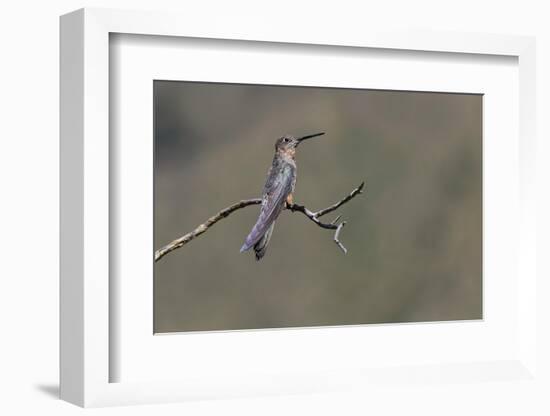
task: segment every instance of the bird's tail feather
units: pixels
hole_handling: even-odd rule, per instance
[[[265,254],[274,228],[275,222],[273,222],[262,237],[254,246],[255,256],[257,261],[261,260]]]

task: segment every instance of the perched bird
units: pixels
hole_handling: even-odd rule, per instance
[[[322,132],[297,138],[290,135],[286,135],[278,139],[275,144],[275,153],[272,164],[268,173],[262,196],[261,212],[256,222],[240,250],[242,252],[246,251],[253,247],[254,248],[256,260],[260,260],[264,256],[272,234],[276,219],[284,208],[286,202],[292,205],[292,194],[295,188],[297,173],[297,168],[295,160],[296,149],[301,142],[308,139],[326,134]]]

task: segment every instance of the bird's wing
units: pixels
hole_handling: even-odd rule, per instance
[[[293,170],[294,168],[290,165],[284,165],[278,174],[274,175],[268,174],[268,180],[264,188],[264,195],[261,208],[261,211],[256,223],[247,237],[241,249],[241,252],[248,250],[258,242],[278,216],[282,210],[287,196],[292,192]]]

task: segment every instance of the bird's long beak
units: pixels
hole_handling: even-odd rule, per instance
[[[304,140],[316,137],[321,136],[325,134],[325,132],[319,132],[321,133],[317,133],[309,135],[304,136],[297,139],[299,141],[297,142],[302,142]]]

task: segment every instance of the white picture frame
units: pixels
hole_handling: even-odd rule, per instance
[[[325,377],[311,376],[296,377],[289,368],[283,368],[277,378],[238,378],[228,372],[202,379],[193,378],[181,381],[113,382],[111,368],[114,361],[120,359],[111,347],[113,334],[110,314],[115,308],[109,277],[113,267],[109,251],[110,219],[110,172],[114,169],[109,146],[109,106],[110,80],[109,69],[110,33],[259,42],[418,51],[460,54],[502,55],[518,58],[519,71],[519,129],[520,147],[518,176],[520,205],[517,218],[517,275],[522,277],[518,280],[517,303],[517,350],[500,360],[458,364],[446,362],[418,370],[418,379],[433,378],[436,372],[445,380],[459,379],[476,383],[484,378],[471,375],[482,374],[484,369],[492,368],[509,380],[536,379],[536,259],[534,183],[535,101],[535,44],[533,38],[516,36],[452,33],[391,32],[363,31],[360,36],[327,31],[323,28],[305,33],[298,28],[281,31],[275,26],[264,25],[237,32],[231,24],[222,19],[211,25],[175,14],[93,9],[83,9],[61,17],[61,351],[61,398],[81,406],[99,406],[187,400],[194,398],[250,396],[257,394],[312,392],[347,388],[351,386],[401,382],[410,378],[410,370],[385,367],[366,373],[343,368],[334,370]],[[231,334],[216,334],[218,343],[230,339]],[[404,331],[415,332],[416,328],[408,327]]]

